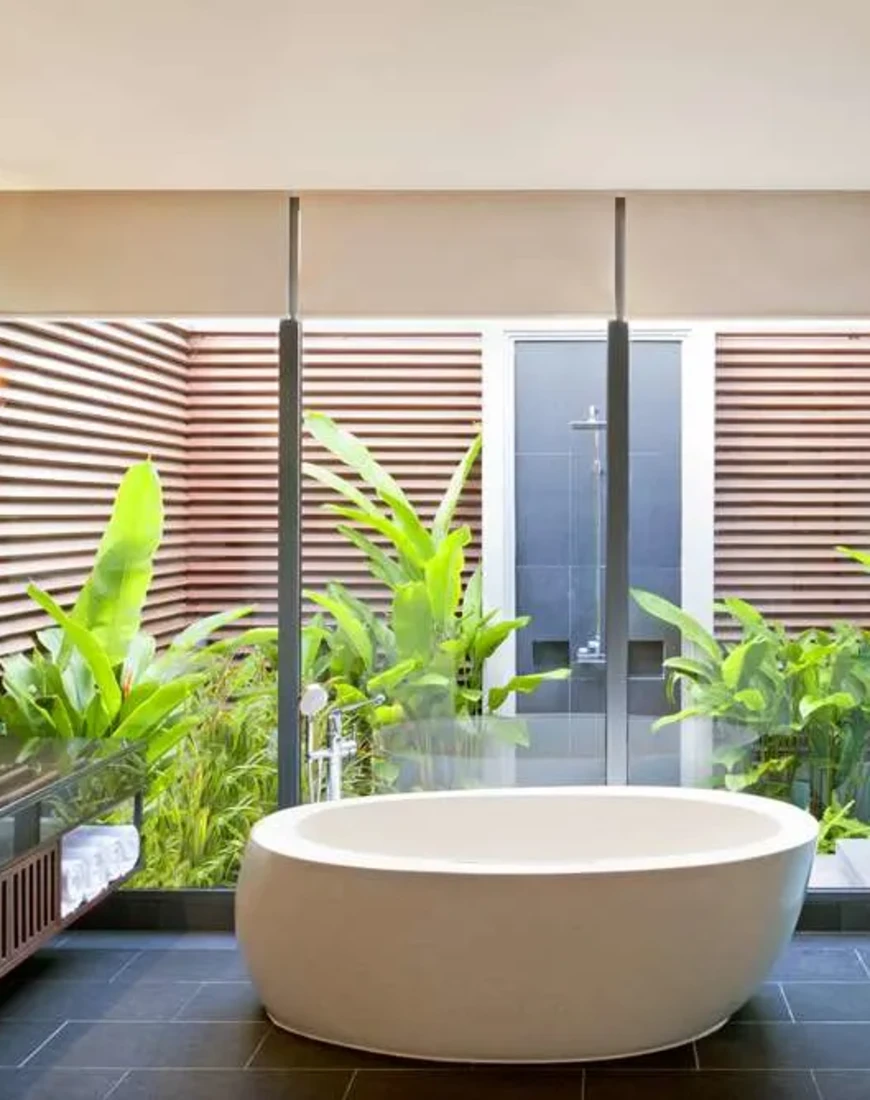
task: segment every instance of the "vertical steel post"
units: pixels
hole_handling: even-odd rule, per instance
[[[278,549],[278,654],[278,801],[280,807],[297,805],[301,800],[301,759],[299,705],[300,690],[301,558],[301,369],[302,335],[298,309],[299,254],[299,203],[297,198],[290,199],[289,243],[288,316],[281,321],[279,331],[279,371],[278,434],[279,438]]]
[[[629,629],[629,371],[630,363],[629,328],[624,316],[625,260],[625,199],[617,197],[615,208],[615,319],[609,323],[607,341],[607,438],[605,639],[606,665],[605,721],[606,777],[608,784],[626,784],[628,780],[628,651]]]

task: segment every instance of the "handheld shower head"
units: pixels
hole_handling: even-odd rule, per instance
[[[305,717],[311,719],[321,712],[328,703],[328,692],[320,683],[311,683],[303,692],[299,704],[300,713]]]

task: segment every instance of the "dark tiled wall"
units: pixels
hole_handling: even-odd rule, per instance
[[[597,558],[593,519],[597,484],[593,473],[594,432],[571,430],[569,421],[585,419],[594,404],[606,418],[606,348],[604,342],[526,342],[516,346],[516,548],[518,613],[532,615],[532,623],[518,638],[518,672],[530,672],[552,661],[562,643],[572,659],[572,680],[547,685],[533,697],[519,697],[520,710],[526,713],[603,713],[603,668],[576,662],[576,652],[595,632],[595,583],[598,568],[606,585],[603,554]],[[636,342],[632,346],[631,377],[630,557],[631,583],[680,602],[680,469],[680,348],[678,343]],[[634,676],[630,685],[630,708],[633,714],[656,715],[667,712],[661,676]],[[630,623],[631,641],[662,642],[664,655],[679,651],[679,637],[632,606]],[[607,441],[602,433],[599,446],[603,459]]]

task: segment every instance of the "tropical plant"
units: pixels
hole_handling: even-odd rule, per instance
[[[855,814],[855,801],[853,800],[842,806],[834,795],[831,803],[825,810],[821,820],[818,842],[818,851],[824,854],[834,854],[838,840],[853,839],[870,840],[870,824],[859,819]]]
[[[238,660],[229,654],[215,659],[189,701],[189,713],[198,716],[195,727],[172,754],[160,762],[153,773],[144,819],[145,868],[131,881],[132,888],[207,887],[234,885],[242,856],[253,824],[277,807],[277,707],[275,654],[272,646],[257,646]]]
[[[35,604],[48,614],[57,626],[38,632],[32,653],[12,656],[3,663],[0,684],[0,732],[25,738],[34,737],[147,739],[147,759],[152,762],[174,747],[197,720],[184,709],[188,698],[198,689],[211,659],[262,639],[263,631],[246,631],[230,640],[210,641],[215,631],[246,616],[250,609],[240,608],[210,616],[185,628],[161,655],[157,653],[155,639],[141,629],[142,608],[153,576],[153,559],[162,539],[163,517],[162,491],[157,470],[150,461],[131,466],[121,480],[110,518],[99,545],[91,571],[71,610],[66,611],[46,592],[31,583],[26,590]]]
[[[513,693],[532,693],[545,681],[569,677],[569,669],[515,676],[502,686],[485,686],[485,664],[510,637],[529,623],[529,617],[502,620],[496,611],[483,611],[481,569],[467,575],[465,551],[472,537],[469,527],[453,525],[458,503],[480,453],[482,439],[477,435],[455,470],[431,523],[427,526],[403,490],[359,439],[319,412],[306,415],[305,426],[312,436],[350,471],[353,481],[324,466],[306,463],[303,472],[336,494],[340,501],[326,504],[325,509],[339,518],[338,532],[361,553],[390,602],[388,615],[376,611],[337,582],[324,591],[304,594],[319,611],[303,630],[303,680],[325,682],[336,705],[363,704],[355,716],[357,738],[374,758],[372,776],[388,782],[391,776],[378,768],[377,744],[384,745],[383,730],[391,731],[391,751],[426,757],[434,730],[457,741],[476,738],[488,716],[496,716]],[[524,726],[507,720],[487,724],[501,736],[522,742]]]
[[[645,612],[678,629],[692,653],[666,659],[669,698],[675,702],[678,688],[682,691],[682,708],[656,721],[654,728],[697,717],[713,719],[724,733],[724,744],[717,750],[715,780],[731,790],[746,790],[805,806],[820,820],[855,797],[863,783],[870,722],[870,644],[864,631],[845,623],[791,635],[779,624],[769,622],[752,604],[732,597],[715,605],[740,631],[739,641],[720,642],[689,614],[656,594],[633,589],[633,597]]]

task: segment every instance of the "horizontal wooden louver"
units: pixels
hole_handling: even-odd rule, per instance
[[[149,456],[157,463],[163,481],[166,510],[165,541],[155,565],[155,577],[145,617],[148,628],[163,638],[186,623],[187,483],[186,456],[187,390],[187,341],[185,335],[168,325],[133,323],[0,322],[0,656],[27,647],[32,633],[47,621],[24,593],[30,579],[47,590],[64,606],[70,606],[88,570],[109,512],[117,483],[127,465]]]
[[[191,614],[205,614],[238,602],[257,604],[257,621],[274,622],[277,608],[277,332],[242,326],[236,331],[199,331],[192,339],[190,385],[189,467],[190,479],[188,597]],[[351,333],[339,331],[305,333],[302,396],[306,408],[328,413],[368,443],[427,518],[431,518],[455,465],[470,442],[481,419],[481,352],[479,335],[472,333]],[[323,589],[330,580],[339,580],[374,606],[385,606],[383,588],[372,581],[359,554],[335,532],[336,520],[321,509],[331,495],[308,481],[303,498],[303,580],[306,588]],[[480,482],[474,477],[456,519],[470,524],[475,535],[468,559],[479,560]],[[304,441],[304,459],[327,463],[335,472],[348,473],[309,438]]]
[[[118,479],[130,463],[150,455],[160,468],[166,503],[166,532],[147,606],[146,625],[163,640],[195,617],[238,605],[255,604],[254,624],[275,624],[277,613],[278,326],[252,322],[184,330],[175,325],[29,322],[0,323],[0,656],[24,648],[45,619],[26,597],[25,586],[31,578],[69,606],[82,582],[105,523]],[[326,412],[363,438],[402,485],[427,519],[431,519],[455,466],[470,443],[481,418],[481,351],[479,334],[408,332],[353,333],[337,331],[306,334],[303,377],[305,407]],[[335,532],[336,521],[321,509],[331,495],[308,482],[303,507],[304,586],[319,589],[337,579],[376,606],[385,606],[383,589],[372,581],[360,555]],[[475,532],[468,563],[480,560],[481,483],[476,472],[456,516]],[[306,439],[303,457],[342,470],[319,446]]]
[[[717,596],[739,595],[755,603],[764,613],[794,629],[828,625],[839,619],[870,625],[870,577],[834,552],[839,543],[870,550],[870,331],[831,334],[780,332],[720,335],[717,342],[716,377],[715,586]],[[720,620],[720,633],[729,628]]]

